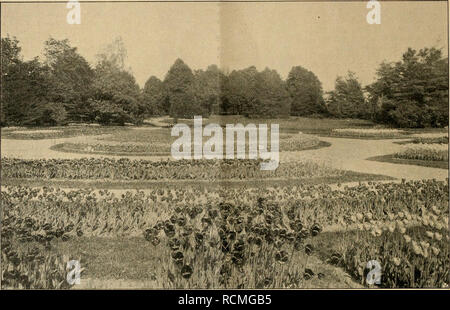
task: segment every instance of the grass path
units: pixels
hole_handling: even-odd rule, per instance
[[[95,237],[93,238],[81,238],[55,244],[55,251],[72,255],[86,257],[86,267],[81,260],[82,268],[86,268],[81,277],[81,283],[73,289],[158,289],[167,287],[167,279],[161,277],[161,262],[165,259],[150,243],[139,237],[131,238],[107,238]],[[324,276],[321,280],[316,276],[311,280],[301,284],[301,288],[361,288],[360,284],[356,282],[341,268],[326,263],[317,256],[313,255],[308,260],[308,268],[312,268],[316,274],[323,272]]]
[[[315,278],[307,283],[301,288],[310,289],[338,289],[365,288],[361,284],[352,279],[349,274],[345,272],[342,268],[336,267],[325,263],[313,255],[309,260],[311,264],[314,264],[315,268],[326,275],[324,278],[320,279]],[[80,284],[73,287],[73,289],[159,289],[163,288],[157,280],[148,280],[101,278],[93,278],[88,276],[80,279]]]

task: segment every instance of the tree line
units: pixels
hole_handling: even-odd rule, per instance
[[[293,66],[285,80],[274,70],[267,68],[259,72],[254,66],[226,73],[214,64],[203,70],[193,70],[180,59],[176,60],[162,80],[152,75],[141,90],[130,69],[125,68],[126,50],[120,37],[98,53],[95,64],[89,64],[67,40],[48,39],[44,44],[44,56],[42,60],[37,57],[28,61],[23,61],[18,39],[9,37],[1,38],[1,98],[2,104],[1,125],[39,126],[52,125],[62,125],[72,122],[95,122],[106,125],[131,123],[139,124],[149,116],[168,115],[175,118],[191,118],[195,115],[227,114],[240,115],[252,118],[277,118],[294,116],[354,118],[368,119],[400,127],[442,127],[448,124],[448,57],[444,58],[440,50],[433,48],[425,48],[418,51],[408,49],[400,61],[392,63],[383,62],[378,69],[376,81],[364,88],[354,73],[350,72],[344,77],[337,77],[334,91],[324,93],[321,82],[314,73],[300,66]]]

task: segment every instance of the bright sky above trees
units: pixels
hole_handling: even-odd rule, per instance
[[[162,79],[176,58],[180,58],[193,69],[205,68],[212,63],[231,70],[255,65],[259,71],[267,67],[277,70],[284,79],[293,66],[300,65],[315,73],[323,85],[324,90],[332,90],[337,75],[345,75],[349,69],[356,73],[364,86],[373,81],[376,69],[383,60],[400,60],[402,53],[409,47],[417,49],[434,46],[444,48],[443,52],[447,56],[447,2],[382,2],[381,15],[381,25],[369,25],[366,21],[366,1],[360,2],[278,3],[81,3],[81,25],[70,25],[66,23],[67,8],[65,3],[49,4],[2,4],[2,36],[9,34],[18,38],[25,60],[43,53],[43,43],[51,36],[57,39],[69,39],[72,46],[78,47],[79,53],[92,63],[102,47],[121,35],[128,52],[127,66],[131,68],[141,88],[152,74]]]

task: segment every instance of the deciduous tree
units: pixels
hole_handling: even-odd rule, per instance
[[[442,127],[448,125],[448,57],[443,58],[441,50],[434,48],[425,48],[418,51],[409,48],[403,55],[401,60],[394,63],[382,63],[377,71],[377,81],[367,87],[370,96],[370,100],[373,104],[378,106],[377,120],[386,123],[402,127]]]
[[[328,104],[328,109],[329,113],[337,117],[352,118],[366,118],[367,109],[367,105],[365,99],[363,89],[355,74],[349,71],[346,77],[337,77],[335,84],[335,89],[329,93]]]
[[[314,73],[300,66],[294,66],[291,70],[286,81],[289,93],[292,99],[291,110],[291,115],[300,116],[306,116],[314,114],[320,114],[326,112],[326,109],[323,97],[323,92],[321,83]]]

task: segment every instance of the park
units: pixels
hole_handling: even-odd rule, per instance
[[[392,2],[383,2],[381,23],[366,23],[366,2],[219,3],[83,3],[81,23],[66,24],[66,4],[2,4],[1,63],[1,289],[186,289],[449,288],[448,81],[447,19],[446,2]],[[227,302],[253,304],[264,295],[231,295]],[[214,301],[186,295],[182,302],[214,305]]]

